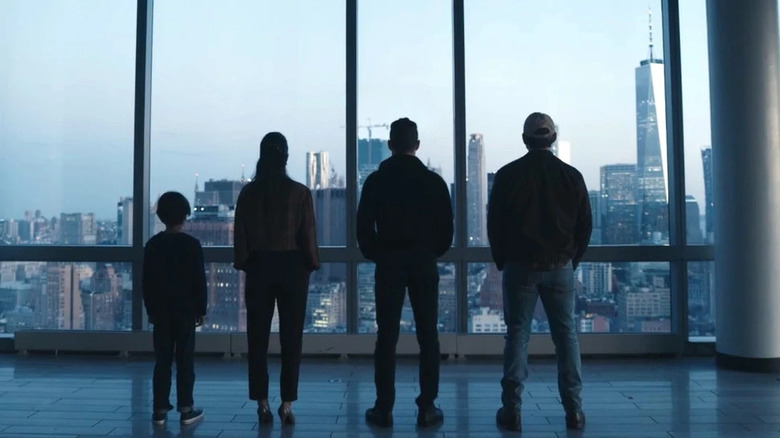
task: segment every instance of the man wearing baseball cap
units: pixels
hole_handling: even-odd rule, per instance
[[[558,361],[558,385],[568,429],[582,430],[585,424],[580,393],[582,388],[580,352],[574,315],[575,304],[574,272],[587,248],[592,230],[592,217],[587,188],[580,172],[554,156],[550,148],[557,139],[554,121],[548,115],[536,112],[529,115],[524,124],[523,140],[529,152],[522,157],[504,166],[496,174],[488,205],[488,234],[492,255],[498,269],[503,272],[504,316],[507,328],[504,355],[504,376],[502,380],[502,406],[496,414],[499,427],[518,431],[522,429],[520,408],[522,391],[528,374],[527,348],[536,301],[541,298],[549,323]]]

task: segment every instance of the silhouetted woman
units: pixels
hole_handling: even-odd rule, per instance
[[[237,202],[235,217],[234,246],[235,268],[246,272],[245,302],[247,311],[247,325],[250,399],[258,401],[258,416],[261,424],[272,423],[273,417],[268,402],[269,378],[267,364],[267,352],[275,302],[278,308],[281,349],[281,391],[282,403],[278,411],[282,424],[293,424],[295,420],[290,406],[297,397],[303,331],[310,273],[320,268],[312,197],[309,188],[289,178],[286,173],[288,150],[286,138],[280,133],[272,131],[261,140],[259,159],[254,179],[244,187]]]

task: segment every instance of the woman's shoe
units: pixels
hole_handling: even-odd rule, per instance
[[[260,424],[269,424],[273,423],[273,416],[268,406],[259,406],[257,411],[258,415],[258,419]]]
[[[284,408],[284,405],[280,405],[278,412],[282,425],[291,425],[295,424],[295,418],[290,408]]]

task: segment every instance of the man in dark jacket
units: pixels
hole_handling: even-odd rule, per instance
[[[568,429],[582,429],[586,421],[581,405],[581,362],[574,315],[575,302],[574,285],[574,272],[587,248],[592,230],[592,219],[587,188],[579,171],[563,162],[553,155],[550,148],[556,139],[555,125],[548,115],[534,112],[524,121],[523,140],[529,151],[525,156],[506,165],[497,172],[490,196],[488,210],[488,234],[492,254],[498,269],[503,270],[504,316],[507,328],[502,386],[502,407],[497,414],[497,423],[506,429],[521,430],[520,404],[524,382],[527,377],[527,347],[537,298],[541,297],[548,319],[558,358],[558,384]]]
[[[392,411],[395,400],[395,349],[399,337],[401,313],[407,287],[415,319],[417,339],[420,347],[420,378],[421,394],[416,400],[418,407],[418,425],[424,427],[440,423],[443,419],[442,411],[433,405],[438,394],[440,350],[438,338],[438,289],[439,279],[437,261],[451,246],[453,237],[453,216],[450,197],[446,184],[442,178],[429,170],[415,155],[420,145],[416,123],[404,117],[391,124],[389,145],[393,156],[381,163],[378,170],[367,178],[363,187],[357,215],[357,236],[362,255],[376,263],[375,280],[376,318],[378,330],[375,352],[375,381],[377,396],[375,406],[366,412],[366,421],[381,427],[392,427]]]

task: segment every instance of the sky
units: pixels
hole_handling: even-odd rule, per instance
[[[151,129],[151,198],[171,189],[192,197],[197,172],[200,180],[234,178],[252,175],[262,136],[271,130],[285,133],[290,145],[289,174],[304,182],[305,152],[327,150],[338,174],[345,174],[345,2],[336,0],[241,1],[159,0],[155,2],[153,51]],[[47,217],[71,212],[95,212],[99,218],[115,218],[118,199],[132,194],[133,103],[135,40],[135,0],[3,0],[0,30],[0,218],[22,218],[25,210],[41,209]],[[524,154],[520,136],[523,118],[532,111],[548,112],[560,126],[559,138],[571,142],[572,164],[582,171],[590,189],[598,189],[599,168],[604,164],[636,162],[636,119],[634,70],[648,55],[648,8],[652,8],[656,57],[663,57],[660,1],[590,0],[554,0],[539,8],[536,2],[496,0],[465,0],[467,132],[484,134],[488,172]],[[422,159],[442,168],[445,180],[453,181],[452,17],[450,0],[362,0],[358,12],[358,124],[388,124],[402,116],[418,121]],[[704,202],[700,148],[710,144],[705,0],[680,1],[681,12],[686,172],[688,192]],[[388,130],[377,126],[372,136],[386,139]],[[366,137],[369,130],[361,128],[358,135]]]

